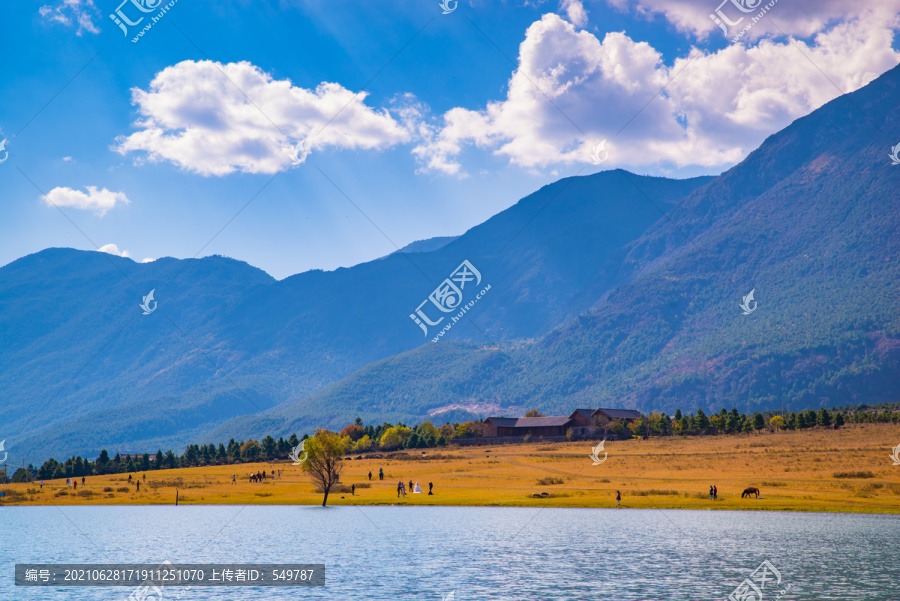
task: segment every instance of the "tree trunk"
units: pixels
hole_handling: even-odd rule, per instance
[[[324,493],[324,497],[322,506],[325,507],[326,505],[329,492],[329,488],[326,488]]]

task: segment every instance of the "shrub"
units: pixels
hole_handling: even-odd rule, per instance
[[[873,478],[874,474],[870,471],[858,471],[854,472],[835,472],[832,477],[839,478]]]
[[[546,478],[541,478],[537,480],[537,485],[546,485],[563,484],[564,482],[563,478],[551,477],[544,477]]]

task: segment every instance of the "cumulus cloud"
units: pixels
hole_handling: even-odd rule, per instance
[[[564,12],[569,22],[578,27],[584,27],[587,23],[587,12],[580,0],[562,0],[560,7],[561,12]]]
[[[128,250],[120,250],[117,245],[113,243],[109,243],[102,246],[98,249],[98,251],[126,258],[130,257]]]
[[[824,30],[830,25],[858,18],[868,13],[874,13],[876,18],[883,23],[896,23],[897,15],[900,10],[900,0],[880,0],[876,2],[853,2],[845,0],[776,0],[767,16],[760,20],[748,33],[748,38],[758,38],[763,36],[784,34],[802,37],[809,37]],[[608,4],[620,10],[650,17],[656,14],[661,15],[679,30],[702,38],[724,34],[709,15],[720,8],[732,22],[742,15],[752,16],[757,12],[745,13],[737,8],[737,4],[747,10],[761,8],[772,0],[685,0],[607,0]]]
[[[419,127],[425,133],[413,151],[424,169],[459,175],[463,173],[458,156],[466,145],[484,149],[526,168],[590,162],[590,147],[606,138],[610,166],[641,167],[651,165],[717,168],[736,163],[771,134],[839,95],[831,80],[844,92],[856,90],[899,62],[900,55],[892,49],[893,30],[872,14],[837,25],[810,41],[762,41],[752,48],[737,43],[712,53],[693,48],[689,55],[666,65],[660,52],[645,42],[636,42],[623,33],[611,32],[600,39],[551,13],[530,26],[520,47],[518,67],[510,77],[506,99],[490,102],[482,109],[453,108],[442,115],[437,125]],[[818,68],[798,52],[798,46]]]
[[[153,262],[157,259],[153,258],[151,258],[147,257],[149,258],[145,258],[140,262],[143,263],[148,263]]]
[[[95,211],[99,216],[103,216],[118,204],[127,204],[131,202],[124,193],[111,191],[105,188],[99,189],[95,186],[86,186],[87,193],[66,187],[58,187],[51,190],[46,196],[46,203],[59,207],[69,207]]]
[[[77,25],[76,35],[80,36],[84,30],[94,34],[100,33],[99,28],[94,24],[93,19],[100,16],[100,12],[92,0],[64,0],[54,6],[44,5],[39,8],[39,13],[45,22],[58,23],[67,26]]]
[[[365,105],[366,93],[355,93],[336,83],[323,82],[313,90],[295,86],[288,80],[276,80],[249,62],[223,64],[207,60],[195,61],[187,60],[166,68],[154,77],[147,90],[132,89],[132,101],[141,115],[135,133],[117,138],[114,149],[124,155],[133,152],[146,153],[137,160],[169,161],[186,170],[206,176],[221,176],[235,172],[254,173],[274,173],[290,165],[290,146],[303,139],[306,150],[312,152],[328,148],[380,150],[410,141],[410,132],[384,109],[375,109]]]

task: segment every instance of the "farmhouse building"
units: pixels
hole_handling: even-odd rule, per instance
[[[604,418],[608,421],[611,421],[615,419],[623,419],[628,420],[641,418],[641,412],[634,410],[600,408],[592,412],[592,417],[597,418]]]
[[[576,409],[570,416],[528,417],[511,418],[501,417],[488,417],[484,422],[484,437],[523,437],[527,435],[534,437],[559,437],[566,436],[569,431],[578,436],[589,434],[613,420],[618,419],[637,419],[641,417],[640,412],[633,410],[600,408],[602,409]]]

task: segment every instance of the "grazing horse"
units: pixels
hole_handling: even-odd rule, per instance
[[[759,488],[753,487],[749,487],[744,490],[742,494],[742,498],[748,497],[755,494],[758,499],[761,492]]]

